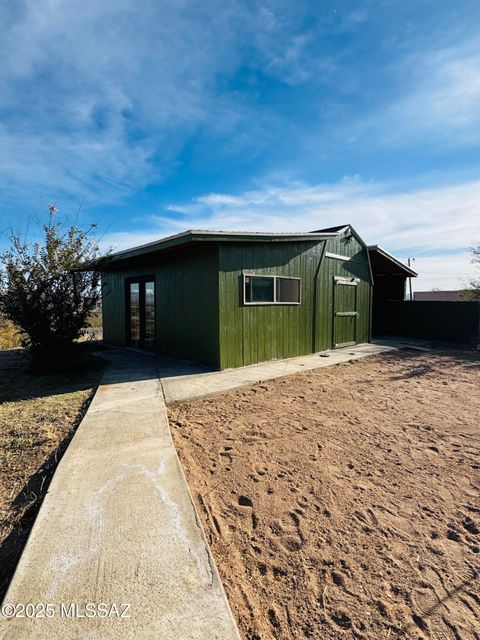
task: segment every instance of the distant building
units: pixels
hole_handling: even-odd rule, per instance
[[[435,290],[431,291],[424,291],[414,292],[414,301],[439,301],[458,302],[471,300],[468,295],[464,290],[450,290],[440,291]]]

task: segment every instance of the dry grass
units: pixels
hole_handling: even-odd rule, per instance
[[[0,352],[0,600],[6,588],[56,466],[81,419],[100,379],[102,368],[99,360],[96,367],[86,370],[38,375],[30,371],[26,354],[23,350],[17,350]]]
[[[102,314],[101,310],[99,310],[90,317],[88,321],[88,326],[94,328],[101,328],[102,326]]]
[[[19,348],[22,348],[21,333],[17,327],[9,320],[0,316],[0,351]],[[88,322],[84,335],[81,336],[78,341],[83,342],[93,341],[101,339],[102,327],[102,315],[101,310],[92,315]]]
[[[21,339],[20,334],[17,328],[8,320],[4,318],[0,317],[0,350],[4,350],[17,348],[21,346]]]

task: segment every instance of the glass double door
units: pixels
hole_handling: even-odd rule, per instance
[[[141,348],[152,349],[155,345],[155,282],[153,277],[129,278],[127,282],[126,294],[127,300],[127,339],[130,346]]]

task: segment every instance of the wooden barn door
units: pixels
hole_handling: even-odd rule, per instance
[[[358,281],[354,279],[336,277],[334,287],[334,303],[333,307],[334,311],[333,326],[333,344],[334,348],[348,346],[356,344],[356,329],[358,313],[357,310],[357,285]]]

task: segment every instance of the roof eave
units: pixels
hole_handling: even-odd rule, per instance
[[[210,241],[215,242],[237,242],[242,241],[249,242],[262,241],[269,242],[278,241],[283,242],[319,239],[337,235],[336,233],[285,233],[253,232],[231,232],[213,231],[189,230],[184,232],[129,249],[117,252],[110,255],[108,260],[108,264],[115,263],[162,251],[169,248],[192,242]]]
[[[396,258],[391,254],[378,245],[370,245],[367,247],[369,251],[377,251],[381,255],[394,263],[398,266],[410,276],[413,277],[417,277],[419,274]]]

